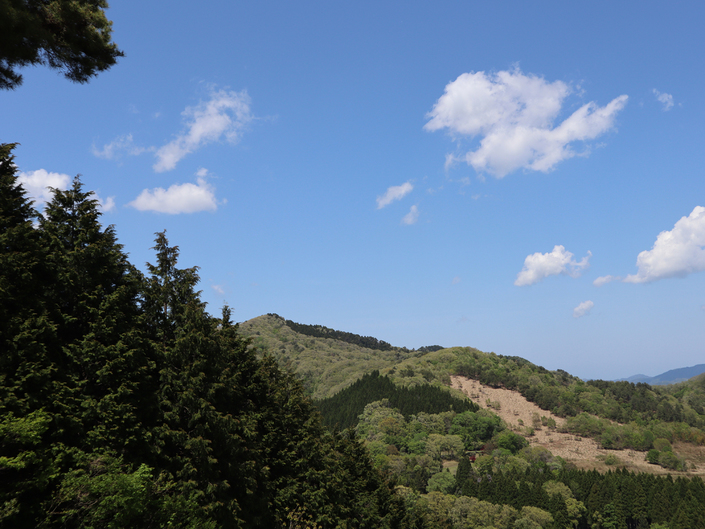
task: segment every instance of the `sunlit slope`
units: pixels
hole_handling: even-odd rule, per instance
[[[579,417],[584,413],[624,424],[639,424],[638,432],[633,439],[618,440],[618,444],[638,448],[649,445],[651,431],[658,437],[666,437],[692,442],[705,442],[705,374],[683,383],[669,386],[653,386],[628,382],[584,381],[562,370],[550,371],[523,358],[486,353],[470,347],[454,347],[445,349],[412,351],[394,347],[384,350],[362,347],[336,339],[314,337],[295,332],[278,315],[266,315],[241,324],[241,331],[254,339],[254,344],[266,348],[284,366],[301,376],[313,397],[317,399],[329,397],[376,369],[383,375],[389,375],[395,384],[413,386],[429,383],[450,386],[450,375],[466,376],[489,386],[515,390],[540,407],[561,417]],[[597,435],[602,428],[596,428],[592,435]]]
[[[255,346],[262,348],[274,356],[281,365],[300,376],[314,399],[330,397],[368,373],[378,370],[384,373],[414,353],[398,348],[387,350],[373,349],[345,342],[339,339],[315,337],[296,332],[286,325],[286,320],[276,315],[269,314],[261,316],[240,324],[240,330],[243,335],[251,337]]]

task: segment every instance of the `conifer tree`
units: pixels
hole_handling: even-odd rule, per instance
[[[1,144],[0,149],[0,462],[0,527],[31,526],[34,514],[42,500],[54,469],[51,455],[41,446],[51,423],[51,415],[45,410],[44,405],[51,390],[53,367],[47,360],[46,344],[55,341],[54,328],[46,314],[42,293],[47,284],[45,256],[38,233],[32,224],[36,214],[22,186],[18,184],[17,170],[12,154],[13,144]]]

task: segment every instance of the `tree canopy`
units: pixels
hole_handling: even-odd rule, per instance
[[[199,296],[197,268],[178,268],[179,248],[170,244],[164,232],[156,234],[156,259],[144,275],[128,262],[112,226],[102,227],[97,202],[77,177],[68,191],[57,190],[41,216],[36,213],[18,181],[10,145],[0,145],[0,418],[0,527],[183,527],[187,528],[294,527],[406,527],[404,500],[395,493],[393,483],[378,471],[355,432],[328,432],[296,377],[281,370],[274,359],[252,347],[230,320],[230,309],[224,306],[221,317],[210,316]]]
[[[0,89],[16,89],[22,82],[22,76],[17,70],[23,67],[42,64],[63,72],[64,76],[74,82],[85,83],[98,73],[110,69],[123,54],[111,40],[112,23],[104,13],[109,4],[104,0],[0,0]]]

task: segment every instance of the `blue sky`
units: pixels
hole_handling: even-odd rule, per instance
[[[181,267],[200,266],[203,296],[215,314],[227,302],[240,322],[271,311],[298,322],[324,325],[413,348],[431,344],[472,346],[500,354],[521,356],[550,369],[561,368],[584,378],[614,378],[703,363],[705,356],[705,98],[702,93],[705,70],[704,8],[700,2],[268,2],[126,2],[114,2],[107,14],[114,24],[114,40],[126,54],[115,67],[84,85],[75,85],[47,68],[23,69],[24,84],[13,92],[0,92],[0,142],[20,142],[14,153],[25,183],[40,201],[44,185],[63,187],[78,173],[104,204],[104,224],[112,224],[135,265],[153,261],[153,233],[166,229],[170,242],[181,249]]]

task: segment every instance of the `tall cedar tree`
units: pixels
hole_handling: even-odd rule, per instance
[[[199,298],[197,269],[177,269],[178,247],[170,247],[164,233],[156,235],[157,265],[149,265],[150,278],[144,278],[128,261],[111,228],[101,228],[97,203],[76,178],[70,190],[56,191],[37,227],[32,224],[35,214],[17,180],[9,146],[1,146],[0,157],[0,270],[2,370],[0,374],[0,527],[187,527],[191,528],[290,527],[315,524],[319,527],[405,527],[405,509],[392,486],[374,467],[361,442],[347,435],[326,433],[299,381],[280,370],[270,356],[259,357],[248,341],[241,338],[226,306],[221,319],[210,316]]]
[[[45,256],[39,236],[32,223],[36,216],[24,189],[17,183],[17,171],[12,154],[13,144],[1,144],[0,149],[0,526],[4,520],[15,520],[15,526],[31,526],[31,514],[40,502],[53,474],[51,455],[44,448],[44,441],[51,422],[51,416],[43,407],[52,394],[52,380],[55,368],[47,358],[47,345],[55,342],[54,327],[47,317],[41,293],[49,282],[44,264]]]
[[[52,68],[62,70],[67,78],[75,82],[84,83],[99,72],[109,69],[123,53],[111,41],[111,22],[106,18],[104,10],[109,6],[105,0],[0,0],[0,85],[0,89],[14,89],[22,83],[22,77],[16,69],[30,65],[45,64]]]

